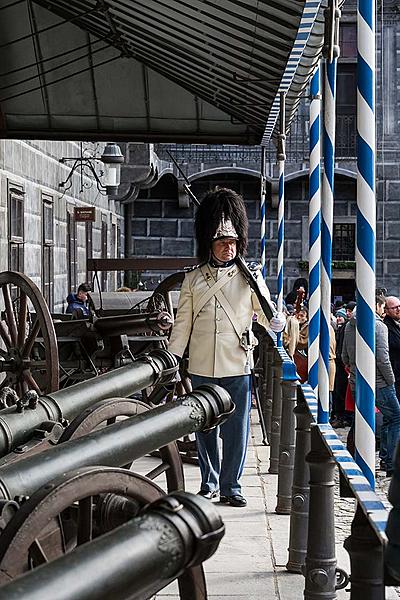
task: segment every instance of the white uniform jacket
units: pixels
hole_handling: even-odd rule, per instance
[[[189,373],[215,378],[242,375],[249,373],[249,363],[251,352],[247,352],[240,344],[240,336],[251,329],[253,314],[256,313],[260,324],[266,326],[268,322],[254,293],[236,265],[226,268],[215,268],[207,264],[198,267],[186,274],[182,285],[178,309],[169,344],[169,351],[181,357],[189,342]],[[270,299],[269,291],[260,272],[257,277],[258,284],[265,297]]]

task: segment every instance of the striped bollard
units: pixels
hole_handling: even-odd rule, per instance
[[[320,335],[320,310],[321,298],[320,279],[321,271],[320,267],[321,247],[321,188],[320,149],[320,111],[321,107],[320,92],[320,71],[319,66],[312,77],[310,91],[311,100],[310,105],[310,140],[309,195],[310,199],[309,208],[309,326],[308,349],[308,382],[318,398],[318,370]]]
[[[260,209],[261,229],[260,234],[261,262],[261,269],[264,280],[266,279],[266,229],[265,212],[266,190],[265,166],[266,164],[266,151],[265,146],[261,146],[261,188],[260,205]]]
[[[331,62],[326,58],[324,62],[324,116],[323,139],[323,156],[324,168],[322,184],[321,215],[322,219],[321,226],[321,309],[320,332],[320,350],[318,382],[319,397],[318,418],[318,423],[329,423],[329,358],[331,307],[332,249],[333,205],[334,173],[335,125],[335,106],[337,59],[335,55]]]
[[[277,292],[278,290],[277,307],[278,311],[282,313],[283,307],[283,266],[284,244],[284,214],[285,210],[284,193],[284,181],[285,155],[285,95],[282,91],[280,98],[280,133],[278,139],[277,159],[278,163],[278,192],[279,196],[278,205],[278,247],[277,270],[278,274],[277,281]],[[277,346],[282,348],[282,333],[277,333]]]
[[[357,224],[356,257],[357,313],[356,352],[356,401],[355,424],[355,459],[373,488],[375,484],[375,265],[376,223],[375,171],[375,0],[359,0],[357,20],[358,29],[357,124]]]

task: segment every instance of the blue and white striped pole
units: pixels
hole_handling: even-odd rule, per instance
[[[356,260],[357,313],[356,354],[356,392],[355,439],[356,461],[373,488],[375,484],[375,259],[376,225],[375,170],[375,0],[358,0],[358,8],[357,23],[358,27],[357,124],[357,227]]]
[[[321,175],[320,160],[321,156],[320,145],[320,113],[321,107],[320,84],[320,70],[318,66],[311,80],[310,93],[310,140],[309,195],[310,200],[309,205],[309,305],[308,370],[308,382],[318,398],[318,366],[320,347],[320,315],[321,293],[320,285],[321,231]]]
[[[324,64],[324,108],[323,131],[323,158],[324,170],[322,180],[321,214],[322,218],[321,227],[321,310],[320,333],[320,350],[318,383],[319,389],[318,423],[329,423],[329,360],[331,309],[332,248],[333,208],[335,141],[336,109],[335,105],[336,97],[336,86],[337,58],[339,54],[339,48],[335,43],[337,35],[332,34],[327,41],[329,45],[324,48],[325,59]],[[335,26],[340,14],[337,4],[337,0],[332,0],[334,11],[330,8],[326,9],[326,14],[333,32],[338,30]]]
[[[261,229],[260,233],[261,249],[261,269],[264,280],[266,279],[266,213],[265,209],[266,197],[266,179],[265,175],[266,163],[266,150],[265,146],[261,146],[261,184],[260,207],[260,211]]]
[[[284,245],[284,213],[285,209],[284,194],[284,180],[285,154],[285,93],[281,91],[280,100],[280,132],[278,140],[277,156],[278,168],[278,192],[279,196],[278,205],[278,246],[277,269],[278,274],[277,283],[278,298],[277,299],[277,308],[280,313],[283,309],[283,267]],[[280,332],[277,336],[277,346],[282,347],[282,335]]]

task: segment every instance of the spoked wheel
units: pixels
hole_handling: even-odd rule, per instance
[[[41,395],[58,390],[59,382],[58,348],[53,323],[46,303],[39,289],[28,277],[21,273],[8,271],[0,273],[0,303],[2,307],[0,325],[0,336],[4,346],[0,350],[0,373],[4,373],[5,377],[0,384],[0,389],[6,386],[13,388],[20,397],[31,388]]]
[[[174,310],[171,291],[176,288],[180,288],[185,276],[185,271],[179,271],[165,278],[155,289],[152,296],[155,297],[159,295],[163,296],[165,301],[166,307],[170,315],[174,316]]]
[[[117,419],[135,416],[144,412],[150,410],[149,406],[139,400],[122,398],[110,398],[99,402],[84,411],[74,419],[64,431],[58,442],[62,443],[69,440],[76,439],[87,434],[96,429],[115,423]],[[159,463],[151,471],[146,474],[146,477],[152,480],[157,478],[165,474],[166,481],[166,485],[168,492],[180,490],[184,490],[184,476],[182,463],[176,442],[173,442],[159,449]]]
[[[7,525],[1,535],[0,544],[0,585],[6,583],[22,574],[64,554],[119,525],[138,514],[142,507],[162,497],[164,493],[155,483],[144,477],[125,470],[106,467],[92,467],[71,472],[43,487],[31,496],[21,507]],[[196,566],[188,569],[179,579],[180,596],[181,600],[205,600],[207,596],[202,566]]]

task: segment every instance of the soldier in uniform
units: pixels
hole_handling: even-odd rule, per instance
[[[246,506],[247,502],[241,493],[240,479],[244,466],[249,432],[250,394],[250,371],[252,364],[252,352],[255,342],[251,328],[254,313],[259,323],[277,332],[284,328],[286,318],[280,313],[268,322],[254,293],[235,262],[236,255],[245,255],[248,235],[248,221],[243,199],[231,189],[217,188],[205,196],[196,214],[195,229],[200,265],[186,274],[181,290],[177,314],[170,339],[169,350],[180,358],[189,344],[189,370],[194,388],[206,383],[214,383],[222,386],[229,392],[235,404],[235,411],[223,425],[207,433],[198,433],[196,437],[200,470],[202,479],[200,494],[210,499],[220,494],[220,501],[238,507]],[[270,295],[261,273],[257,273],[257,283],[263,294],[269,301]],[[219,451],[219,437],[222,437],[222,462]]]

